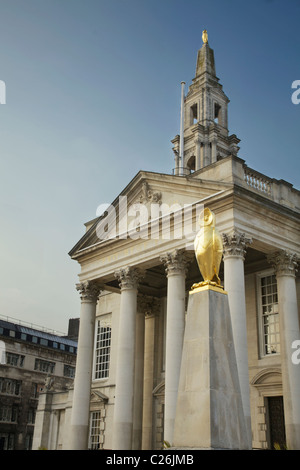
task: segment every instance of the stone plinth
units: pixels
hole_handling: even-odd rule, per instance
[[[247,437],[233,339],[227,293],[219,289],[207,286],[190,291],[184,341],[178,395],[173,443],[173,447],[180,448],[219,449],[247,449]]]

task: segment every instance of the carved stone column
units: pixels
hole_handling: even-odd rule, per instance
[[[245,284],[244,279],[244,259],[246,252],[246,247],[253,241],[245,237],[245,234],[234,231],[231,235],[223,234],[224,260],[224,287],[228,294],[228,298],[233,332],[233,336],[236,355],[239,378],[246,424],[248,435],[249,446],[252,446],[251,429],[250,396],[250,391],[248,365],[247,329],[246,320]]]
[[[211,143],[211,147],[212,151],[211,156],[211,163],[213,163],[217,161],[217,139],[215,135]]]
[[[209,142],[207,138],[205,138],[203,143],[204,149],[204,158],[203,165],[204,167],[209,165],[211,163],[211,159],[210,148]]]
[[[86,450],[88,446],[89,418],[90,408],[90,398],[94,344],[96,306],[100,293],[100,289],[96,282],[90,281],[86,281],[76,285],[77,290],[80,292],[81,300],[80,326],[79,330],[78,347],[76,366],[71,423],[70,450]]]
[[[138,303],[139,305],[138,310],[143,312],[145,321],[144,352],[144,366],[143,389],[143,408],[142,431],[142,450],[150,450],[153,448],[152,437],[153,415],[153,396],[152,394],[154,386],[154,365],[155,343],[155,325],[156,317],[160,307],[160,299],[146,295],[141,295],[138,299]]]
[[[135,355],[134,390],[133,403],[133,427],[132,450],[141,450],[142,446],[142,426],[143,404],[143,387],[144,365],[144,347],[145,325],[144,315],[141,309],[140,301],[140,295],[138,292],[137,303],[136,328]]]
[[[116,272],[115,275],[119,281],[121,289],[120,314],[119,321],[119,330],[117,348],[116,383],[114,412],[112,448],[120,450],[132,450],[133,420],[134,371],[135,365],[135,344],[136,324],[137,302],[137,290],[140,273],[136,268],[127,267]]]
[[[174,253],[168,253],[161,257],[161,261],[165,264],[168,282],[167,293],[167,314],[166,337],[166,355],[165,378],[165,430],[164,439],[172,445],[175,419],[177,398],[184,333],[185,321],[185,279],[187,264],[187,260],[185,254],[176,250]]]
[[[201,169],[201,140],[200,136],[195,136],[194,142],[195,146],[195,171]]]
[[[280,251],[269,257],[269,261],[273,264],[276,272],[278,295],[278,302],[280,326],[280,350],[282,373],[285,422],[287,445],[288,449],[295,450],[300,448],[300,364],[293,363],[292,356],[294,351],[293,346],[294,341],[300,341],[300,335],[295,276],[298,260],[296,254],[285,251]]]

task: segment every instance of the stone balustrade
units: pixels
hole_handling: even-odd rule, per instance
[[[252,188],[257,190],[263,193],[268,196],[272,196],[272,180],[267,177],[266,176],[259,173],[246,167],[244,173],[244,179],[247,185],[248,185]]]

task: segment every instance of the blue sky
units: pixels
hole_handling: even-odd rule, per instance
[[[169,173],[174,166],[171,139],[179,132],[180,114],[180,83],[183,79],[189,85],[195,73],[197,53],[202,44],[202,30],[207,28],[210,46],[214,49],[217,74],[229,99],[229,130],[241,139],[239,156],[251,167],[271,177],[287,180],[299,190],[299,138],[300,106],[291,102],[292,82],[300,79],[299,1],[183,0],[0,0],[0,79],[6,83],[6,105],[0,105],[0,205],[1,227],[0,314],[61,331],[67,331],[68,319],[80,315],[80,299],[75,287],[80,266],[69,258],[68,252],[84,233],[83,223],[95,217],[98,205],[111,202],[140,169]]]

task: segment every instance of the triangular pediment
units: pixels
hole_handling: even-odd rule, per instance
[[[109,398],[105,395],[99,391],[94,390],[92,391],[91,392],[90,399],[90,403],[100,403],[107,402]]]
[[[102,215],[90,222],[86,224],[87,230],[85,234],[68,254],[72,257],[81,251],[102,243],[108,240],[125,239],[131,231],[136,229],[136,223],[141,223],[141,221],[159,216],[165,211],[187,206],[210,197],[225,189],[229,189],[227,184],[218,182],[204,181],[196,178],[175,176],[158,173],[146,172],[140,171],[112,203]],[[139,222],[136,221],[138,216]]]

